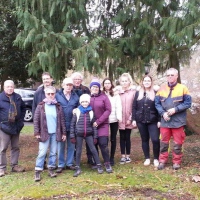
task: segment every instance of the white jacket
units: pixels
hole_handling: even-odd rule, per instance
[[[108,93],[105,92],[105,93],[108,97],[110,101],[111,105],[111,114],[109,116],[109,123],[112,123],[117,122],[122,120],[122,108],[121,99],[119,95],[117,94],[113,96],[112,96]]]

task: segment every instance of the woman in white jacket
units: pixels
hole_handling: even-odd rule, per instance
[[[114,86],[112,82],[109,78],[105,78],[103,81],[102,86],[103,84],[103,90],[104,92],[108,97],[110,101],[111,105],[111,114],[109,115],[110,133],[111,148],[110,153],[110,163],[113,167],[114,163],[114,157],[116,149],[116,137],[118,130],[118,122],[121,122],[122,120],[122,110],[121,99],[119,95],[118,94],[114,94]]]

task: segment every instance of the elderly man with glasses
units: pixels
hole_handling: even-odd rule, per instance
[[[178,76],[178,72],[175,68],[171,68],[167,70],[167,84],[162,86],[156,95],[155,100],[155,104],[156,108],[161,116],[160,135],[160,151],[158,171],[164,169],[168,159],[169,146],[169,142],[172,136],[174,141],[173,150],[173,169],[177,171],[180,167],[183,155],[182,150],[182,146],[184,142],[185,138],[184,126],[186,125],[186,110],[191,107],[192,100],[187,87],[177,82]]]

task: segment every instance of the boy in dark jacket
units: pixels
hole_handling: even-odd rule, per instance
[[[80,164],[82,150],[82,146],[83,140],[84,138],[89,147],[97,164],[97,169],[99,174],[103,173],[103,171],[97,151],[94,145],[95,144],[97,143],[97,138],[98,136],[96,127],[93,127],[93,123],[95,122],[94,114],[90,105],[90,97],[88,94],[84,94],[80,96],[80,101],[79,99],[80,105],[76,110],[76,114],[74,114],[71,123],[70,132],[70,136],[71,142],[75,144],[76,142],[76,170],[73,176],[76,177],[81,173]]]

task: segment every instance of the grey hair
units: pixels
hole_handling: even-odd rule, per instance
[[[14,85],[14,82],[11,80],[7,80],[4,82],[4,86],[8,84],[8,83],[12,83],[10,84]]]
[[[72,80],[76,78],[75,77],[79,76],[81,79],[82,81],[83,79],[83,75],[79,72],[74,72],[71,76]]]
[[[44,90],[45,92],[46,94],[48,90],[52,90],[55,94],[56,92],[56,88],[52,86],[47,86],[47,88],[46,86]]]
[[[178,76],[178,70],[174,68],[169,68],[167,71],[167,72],[172,71],[176,73]]]

